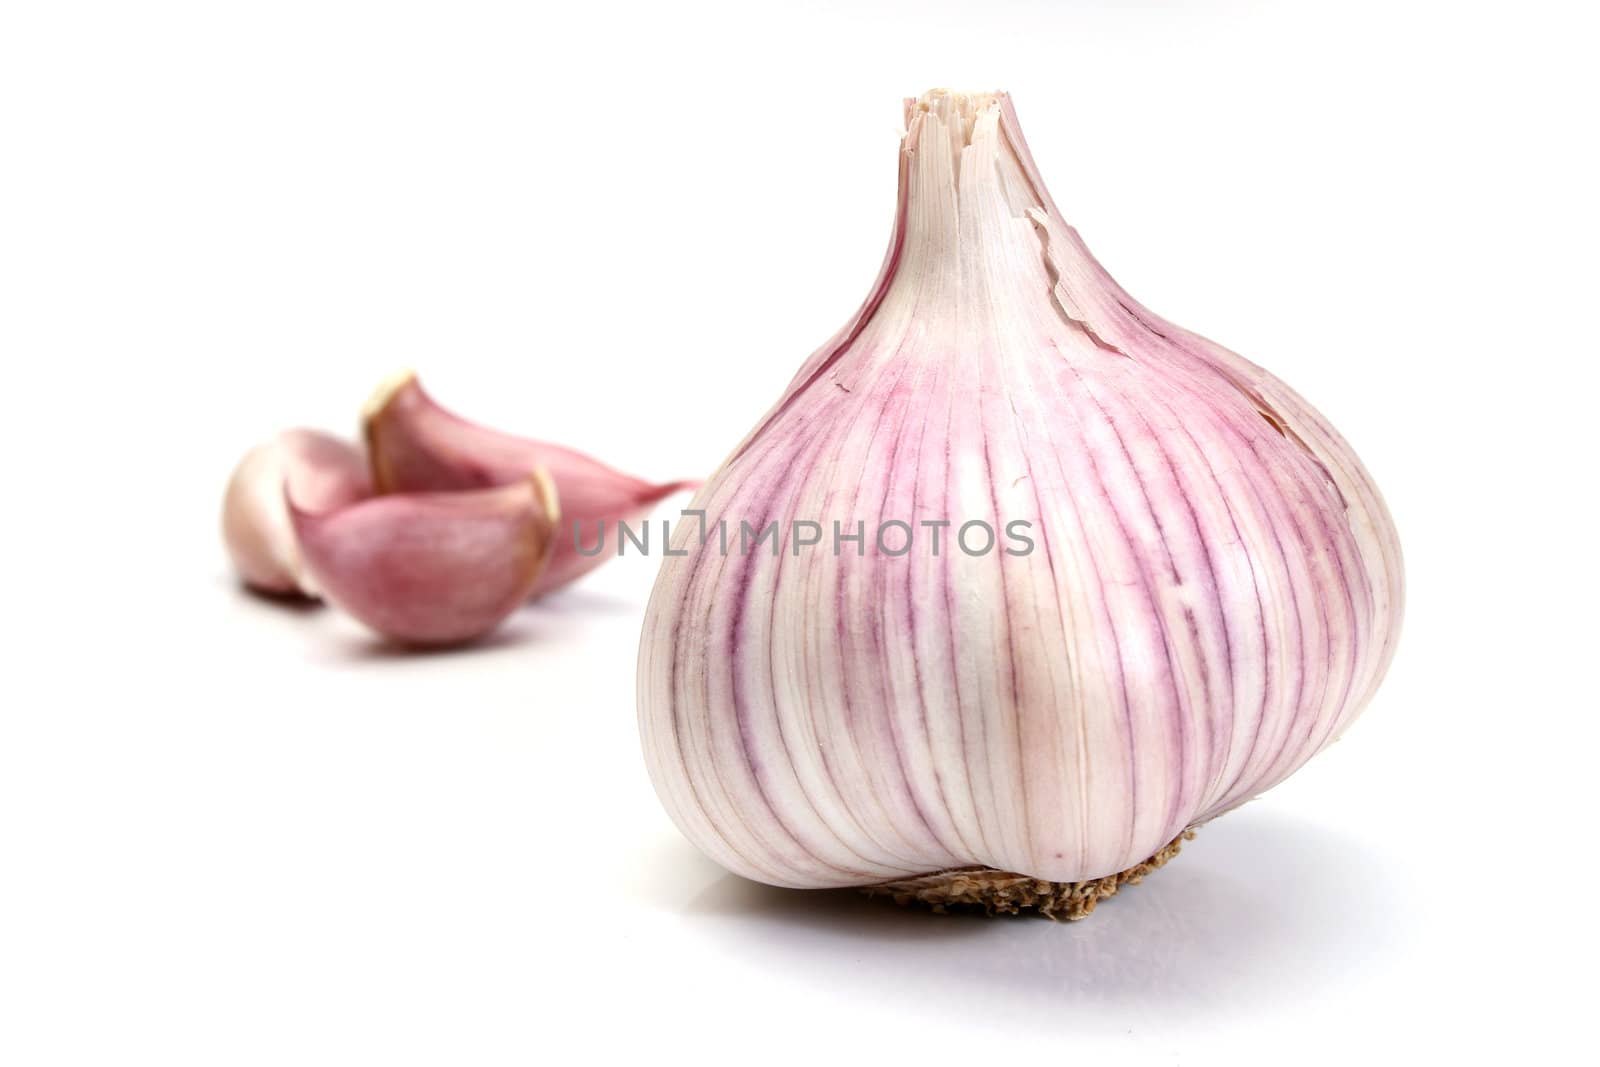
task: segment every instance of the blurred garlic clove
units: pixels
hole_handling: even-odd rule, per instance
[[[549,472],[559,493],[563,519],[550,563],[533,589],[536,596],[575,580],[615,554],[606,552],[579,553],[579,541],[592,549],[601,536],[614,539],[617,521],[636,523],[658,502],[677,491],[697,488],[698,480],[655,484],[627,475],[575,450],[507,434],[471,423],[438,405],[421,387],[414,372],[406,371],[381,384],[363,411],[363,425],[375,484],[381,493],[475,489],[502,485],[524,478],[529,468],[542,467]]]
[[[450,492],[404,493],[374,497],[328,511],[316,511],[290,496],[288,510],[306,568],[330,600],[380,634],[407,645],[445,645],[461,643],[486,634],[526,600],[551,556],[559,508],[553,483],[541,468],[513,483],[493,488]]]
[[[337,509],[373,494],[367,461],[356,444],[318,431],[292,428],[251,449],[238,464],[226,488],[223,511],[223,535],[228,554],[245,585],[272,595],[316,597],[320,594],[304,568],[285,500],[286,489],[309,510],[323,512]]]

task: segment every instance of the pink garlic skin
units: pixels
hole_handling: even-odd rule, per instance
[[[1104,272],[1047,194],[1005,94],[939,94],[908,102],[896,225],[881,275],[856,317],[806,362],[781,398],[694,499],[711,523],[818,521],[954,520],[1030,521],[1039,546],[1029,555],[931,558],[924,548],[898,559],[818,548],[745,558],[698,546],[687,524],[673,540],[687,558],[665,558],[646,616],[639,658],[639,713],[645,756],[655,788],[680,830],[718,863],[751,879],[791,887],[853,886],[974,865],[1065,883],[1129,870],[1179,834],[1270,789],[1343,732],[1373,695],[1394,653],[1402,611],[1402,565],[1396,529],[1374,483],[1342,437],[1296,393],[1257,365],[1146,310]]]
[[[366,459],[356,444],[312,429],[291,429],[250,450],[237,465],[225,492],[222,522],[225,545],[235,568],[246,585],[271,595],[317,597],[318,591],[304,568],[285,501],[286,485],[295,498],[314,511],[332,510],[372,495],[372,487]]]
[[[368,404],[364,418],[364,431],[378,488],[382,492],[440,491],[491,487],[522,479],[535,466],[546,469],[556,485],[563,517],[551,561],[532,591],[536,597],[575,580],[616,554],[618,520],[636,525],[655,504],[673,493],[695,487],[700,483],[688,481],[654,484],[629,476],[575,450],[506,434],[471,423],[439,406],[422,388],[414,375],[408,372],[379,388]],[[605,551],[583,556],[575,547],[574,524],[586,550],[595,547],[604,521]]]
[[[289,512],[308,572],[330,600],[375,631],[400,643],[414,645],[451,645],[486,635],[526,600],[550,556],[559,512],[549,478],[540,471],[513,484],[490,489],[442,493],[409,493],[378,496],[319,514],[290,499]]]

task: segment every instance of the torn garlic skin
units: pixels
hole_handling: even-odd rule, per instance
[[[716,862],[750,879],[790,887],[882,886],[928,902],[1034,907],[1071,918],[1171,854],[1184,832],[1272,787],[1341,734],[1371,698],[1393,655],[1403,604],[1398,536],[1376,487],[1341,436],[1297,394],[1258,366],[1149,312],[1105,274],[1045,191],[1005,94],[933,92],[907,104],[895,230],[881,274],[858,314],[803,366],[781,398],[694,498],[711,523],[780,524],[779,553],[723,553],[680,523],[649,603],[639,656],[638,711],[650,777],[677,826]],[[828,544],[795,552],[791,521],[877,525],[890,520],[1027,521],[1036,547],[1028,553],[831,551]]]

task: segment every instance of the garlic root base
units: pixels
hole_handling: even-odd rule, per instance
[[[1089,916],[1100,902],[1114,896],[1123,885],[1137,884],[1178,854],[1183,841],[1194,838],[1194,829],[1185,831],[1145,861],[1116,874],[1081,882],[1052,882],[982,867],[958,868],[861,888],[866,895],[890,897],[900,907],[923,907],[939,914],[980,909],[987,915],[1015,915],[1031,912],[1056,921],[1076,921]]]

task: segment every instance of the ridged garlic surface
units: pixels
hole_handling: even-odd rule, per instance
[[[793,888],[864,885],[979,866],[1064,883],[1132,869],[1183,832],[1271,788],[1343,732],[1373,694],[1394,652],[1403,603],[1397,535],[1377,489],[1343,438],[1298,394],[1248,360],[1152,314],[1109,278],[1056,208],[1037,173],[1006,95],[938,92],[907,102],[896,225],[880,278],[854,319],[803,366],[781,398],[694,498],[706,523],[678,522],[648,608],[639,659],[638,698],[644,750],[654,785],[678,827],[717,863],[754,880]],[[998,531],[1024,520],[1033,551],[966,553],[951,538],[971,519]],[[779,552],[719,546],[718,520],[732,532],[779,523]],[[886,552],[873,533],[898,520],[921,536],[909,553]],[[796,521],[817,521],[827,532],[820,545],[797,545]],[[942,554],[932,554],[923,521],[948,520]],[[864,523],[866,544],[835,542],[833,522],[848,534]]]

